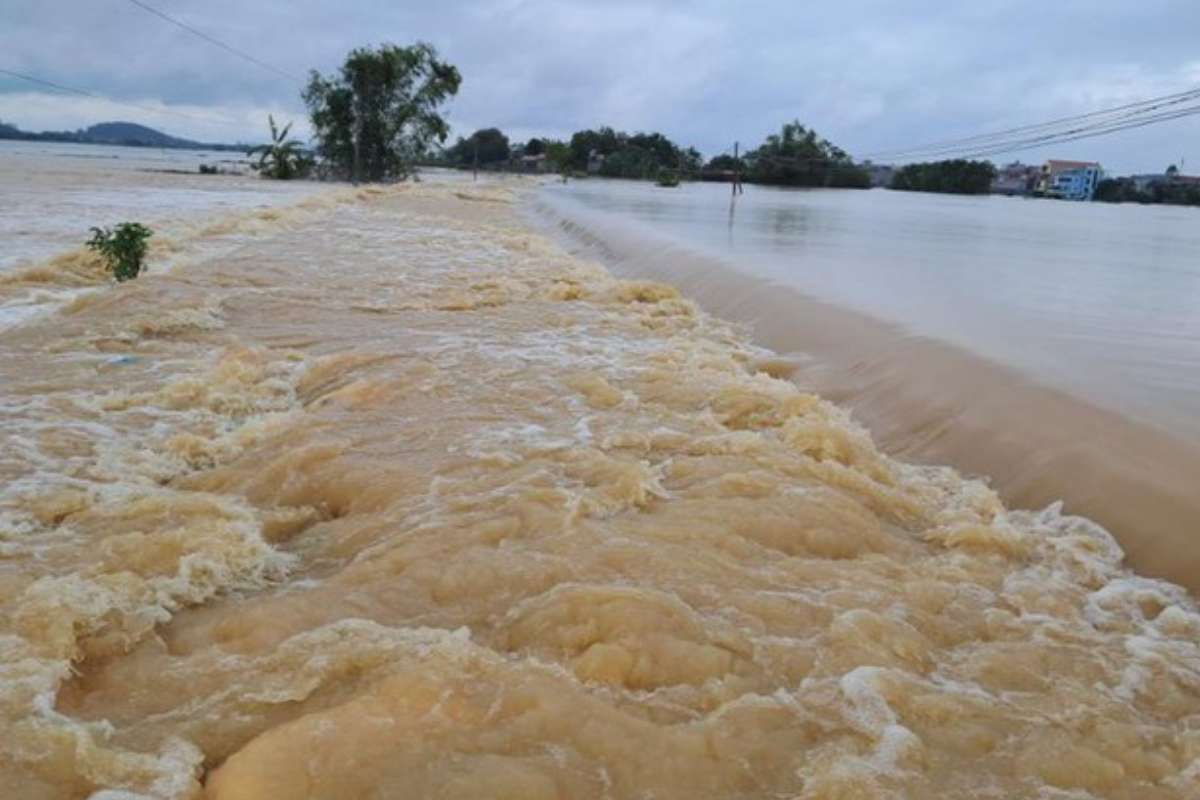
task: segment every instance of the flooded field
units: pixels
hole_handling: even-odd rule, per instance
[[[791,382],[796,367],[661,283],[618,279],[533,232],[520,216],[521,186],[450,183],[325,192],[215,228],[199,220],[185,260],[114,287],[78,252],[21,267],[9,288],[53,287],[65,267],[84,294],[0,331],[2,443],[0,483],[0,796],[19,798],[678,798],[1188,800],[1200,795],[1200,614],[1185,590],[1130,573],[1115,540],[1097,525],[1052,507],[1010,511],[983,482],[889,457],[846,412]]]

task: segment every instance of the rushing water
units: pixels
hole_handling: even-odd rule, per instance
[[[905,334],[931,336],[1009,365],[1036,379],[1200,442],[1200,209],[1175,207],[1068,203],[1001,197],[971,198],[875,191],[792,191],[755,187],[732,203],[727,185],[693,184],[671,191],[629,182],[591,181],[550,188],[554,202],[577,213],[586,208],[640,224],[639,234],[719,258],[748,274],[898,325]]]
[[[30,800],[411,798],[853,800],[1191,800],[1200,795],[1200,611],[1183,589],[1128,572],[1119,547],[1101,527],[1057,510],[1009,511],[984,483],[890,457],[844,411],[786,379],[796,366],[658,282],[623,280],[562,250],[521,219],[522,185],[449,182],[362,190],[305,188],[296,203],[273,209],[190,216],[139,280],[112,286],[84,253],[71,251],[9,271],[4,291],[36,293],[67,285],[85,294],[0,329],[0,797]],[[104,191],[110,179],[80,174],[79,185]]]
[[[1070,510],[1097,518],[1117,534],[1140,568],[1200,587],[1200,258],[1200,213],[1195,209],[1070,203],[994,197],[968,198],[872,191],[788,191],[752,187],[734,201],[725,185],[689,185],[674,191],[628,182],[590,181],[549,187],[538,202],[538,217],[566,235],[568,244],[629,274],[675,282],[717,314],[747,323],[758,340],[800,359],[799,382],[852,407],[892,452],[985,475],[1017,506],[1037,507],[1061,498]]]

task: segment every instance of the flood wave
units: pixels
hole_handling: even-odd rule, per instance
[[[1011,511],[988,486],[943,467],[913,465],[889,456],[845,410],[783,378],[793,366],[660,282],[616,279],[598,265],[569,256],[519,219],[519,186],[400,186],[329,205],[293,228],[271,228],[241,243],[235,254],[103,290],[53,316],[0,331],[6,449],[0,464],[0,672],[0,787],[20,798],[503,797],[1095,798],[1184,800],[1200,793],[1200,614],[1184,589],[1129,573],[1117,542],[1099,525],[1061,510]]]
[[[1194,546],[1200,503],[1194,476],[1200,474],[1200,444],[1185,427],[1135,417],[1094,398],[1048,385],[1015,368],[812,296],[785,285],[757,278],[727,260],[689,249],[621,219],[540,195],[530,206],[530,220],[580,257],[598,259],[626,278],[669,282],[713,313],[742,324],[753,340],[776,350],[775,373],[846,408],[871,429],[873,437],[888,453],[917,462],[950,464],[963,473],[987,480],[1009,506],[1034,509],[1062,501],[1069,512],[1089,517],[1116,535],[1135,569],[1200,591],[1200,551]]]

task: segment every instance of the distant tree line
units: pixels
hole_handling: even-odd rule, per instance
[[[997,174],[995,166],[991,162],[956,159],[930,163],[912,164],[903,167],[896,172],[890,187],[897,190],[957,194],[988,194]]]
[[[796,122],[790,123],[742,158],[723,153],[706,162],[694,147],[681,146],[659,132],[629,134],[606,126],[575,132],[566,143],[535,138],[524,144],[514,144],[497,128],[485,128],[459,140],[445,151],[441,164],[461,168],[500,169],[523,157],[546,155],[560,171],[572,174],[631,179],[663,181],[665,173],[685,179],[728,181],[735,172],[745,182],[767,185],[805,187],[865,188],[871,183],[866,172],[855,165],[847,153]]]
[[[700,154],[693,148],[683,148],[661,133],[640,133],[630,134],[607,127],[576,132],[567,143],[535,138],[524,144],[512,145],[505,134],[497,128],[479,129],[465,139],[461,137],[445,151],[443,160],[447,165],[462,168],[501,168],[520,158],[544,156],[554,161],[556,169],[575,174],[595,174],[605,177],[636,179],[657,179],[665,170],[691,176],[698,172],[702,164]]]
[[[1131,178],[1119,178],[1103,180],[1097,185],[1093,200],[1112,203],[1132,202],[1143,204],[1155,204],[1200,206],[1200,184],[1193,182],[1182,182],[1178,180],[1178,169],[1171,165],[1161,179],[1151,181],[1140,187],[1138,182]]]

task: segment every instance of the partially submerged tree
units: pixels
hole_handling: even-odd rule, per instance
[[[281,129],[277,127],[272,115],[268,116],[272,140],[271,144],[256,146],[249,151],[250,156],[258,154],[259,160],[253,167],[265,177],[283,180],[301,177],[308,172],[312,165],[311,159],[303,150],[302,144],[297,140],[287,138],[293,123],[290,122]]]
[[[375,182],[405,178],[432,142],[443,143],[450,130],[447,121],[438,113],[441,103],[456,93],[462,80],[457,68],[439,60],[436,50],[430,44],[418,43],[407,48],[385,43],[377,50],[362,47],[351,52],[338,73],[327,77],[313,71],[302,96],[310,111],[318,153],[336,177]]]

